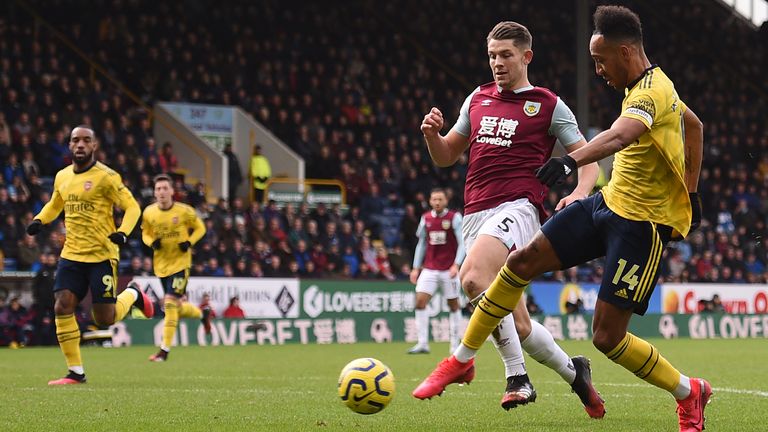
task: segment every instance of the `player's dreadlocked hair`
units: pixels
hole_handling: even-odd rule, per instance
[[[487,37],[487,43],[492,39],[499,40],[513,40],[516,47],[532,48],[532,37],[528,29],[521,24],[511,21],[504,21],[498,23],[490,32]]]
[[[606,40],[621,41],[625,41],[635,43],[642,43],[642,28],[640,20],[637,14],[624,6],[607,5],[598,7],[593,16],[595,28],[593,34],[597,34],[602,35]]]

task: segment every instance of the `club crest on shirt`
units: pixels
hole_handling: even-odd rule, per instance
[[[451,221],[447,220],[442,220],[441,223],[442,229],[447,230],[449,229],[451,225]]]
[[[92,181],[89,180],[84,182],[84,190],[86,191],[90,191],[92,187],[93,184]]]
[[[537,115],[539,112],[541,107],[541,103],[539,102],[526,101],[523,108],[525,114],[530,117]]]
[[[174,216],[172,219],[172,223],[174,224],[178,224],[179,222],[179,218],[178,216]]]

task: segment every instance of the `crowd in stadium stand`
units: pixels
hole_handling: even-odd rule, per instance
[[[195,249],[193,275],[268,277],[316,277],[407,280],[418,221],[432,186],[447,187],[451,206],[461,209],[466,159],[447,169],[434,168],[419,132],[420,121],[431,105],[442,107],[448,121],[454,121],[462,101],[474,86],[489,80],[485,55],[485,33],[500,18],[512,17],[531,26],[536,56],[530,74],[533,83],[552,88],[575,109],[572,2],[563,0],[560,8],[529,8],[509,3],[505,14],[493,8],[483,11],[457,1],[441,2],[438,8],[417,8],[404,1],[387,2],[374,20],[363,4],[331,11],[318,3],[291,11],[275,2],[222,6],[211,11],[188,9],[193,3],[122,2],[119,9],[68,10],[65,2],[47,2],[37,9],[88,55],[150,105],[157,100],[240,105],[306,159],[308,178],[336,178],[347,184],[349,213],[334,207],[260,205],[239,199],[230,201],[204,195],[205,185],[187,185],[177,180],[177,200],[191,203],[205,220],[209,231]],[[767,33],[748,30],[716,5],[698,5],[686,0],[670,18],[645,21],[647,52],[676,81],[680,95],[705,123],[705,155],[699,190],[705,207],[702,229],[668,249],[662,277],[670,281],[733,282],[768,283],[768,234],[768,137],[763,120],[768,116],[764,97],[763,52],[752,62],[735,61],[746,55],[737,48],[751,45]],[[51,226],[38,239],[24,235],[24,227],[49,199],[53,174],[69,162],[67,143],[69,129],[78,124],[93,125],[102,147],[96,157],[118,171],[143,207],[152,200],[152,176],[174,170],[173,148],[154,141],[149,115],[41,26],[34,26],[22,11],[0,17],[0,227],[1,266],[8,270],[40,270],[43,256],[58,256],[65,234],[62,224]],[[620,97],[596,78],[590,87],[592,124],[604,127],[617,115]],[[136,232],[121,253],[121,273],[128,275],[151,274],[151,255]],[[599,259],[589,265],[547,275],[548,279],[598,282],[603,274]],[[704,28],[713,32],[727,24],[729,37],[717,40],[730,61],[712,58],[712,46],[690,37]],[[547,204],[551,210],[573,181],[551,192]],[[413,12],[408,22],[389,21],[395,10]],[[638,12],[652,14],[652,2],[637,3]],[[447,26],[428,26],[426,13]],[[385,226],[394,218],[400,223],[394,233]]]

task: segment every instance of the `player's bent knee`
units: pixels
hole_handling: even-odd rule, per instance
[[[619,335],[614,332],[609,331],[597,328],[594,331],[592,342],[595,347],[604,354],[609,352],[615,348],[619,344],[623,338],[623,334]]]
[[[460,282],[463,289],[469,299],[471,300],[475,298],[481,294],[484,290],[488,288],[487,286],[483,287],[477,282],[479,276],[476,271],[470,270],[461,276]]]
[[[111,314],[105,313],[94,313],[93,317],[94,323],[98,326],[107,326],[111,325],[115,323],[115,314],[113,311]]]
[[[523,250],[513,251],[507,259],[506,266],[516,275],[520,278],[526,280],[530,280],[537,276],[534,272],[534,267],[527,253]]]
[[[55,315],[60,315],[58,316],[73,314],[74,312],[74,307],[73,307],[66,305],[61,304],[57,302],[54,306],[54,311]]]

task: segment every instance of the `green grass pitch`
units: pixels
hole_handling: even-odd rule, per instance
[[[562,343],[570,355],[583,354],[591,358],[595,384],[606,400],[607,414],[603,420],[589,420],[577,398],[555,373],[528,359],[529,373],[540,396],[536,403],[506,412],[498,404],[503,387],[502,366],[489,343],[478,355],[476,380],[469,386],[450,385],[444,395],[425,402],[412,398],[409,393],[446,353],[448,345],[433,343],[431,355],[408,356],[405,352],[409,346],[403,343],[382,344],[207,347],[174,348],[168,363],[149,363],[146,358],[156,350],[150,346],[113,349],[83,348],[88,385],[48,388],[45,382],[64,373],[63,358],[57,348],[30,348],[0,351],[0,431],[210,431],[227,430],[256,431],[468,431],[472,430],[559,431],[677,431],[675,405],[670,396],[633,376],[598,353],[588,341]],[[686,374],[709,378],[714,388],[714,398],[707,410],[707,431],[743,431],[768,430],[765,416],[768,411],[768,342],[764,339],[740,340],[652,340],[665,356]],[[345,408],[336,394],[338,373],[349,360],[359,357],[378,357],[394,371],[397,389],[392,404],[379,414],[364,417]]]

